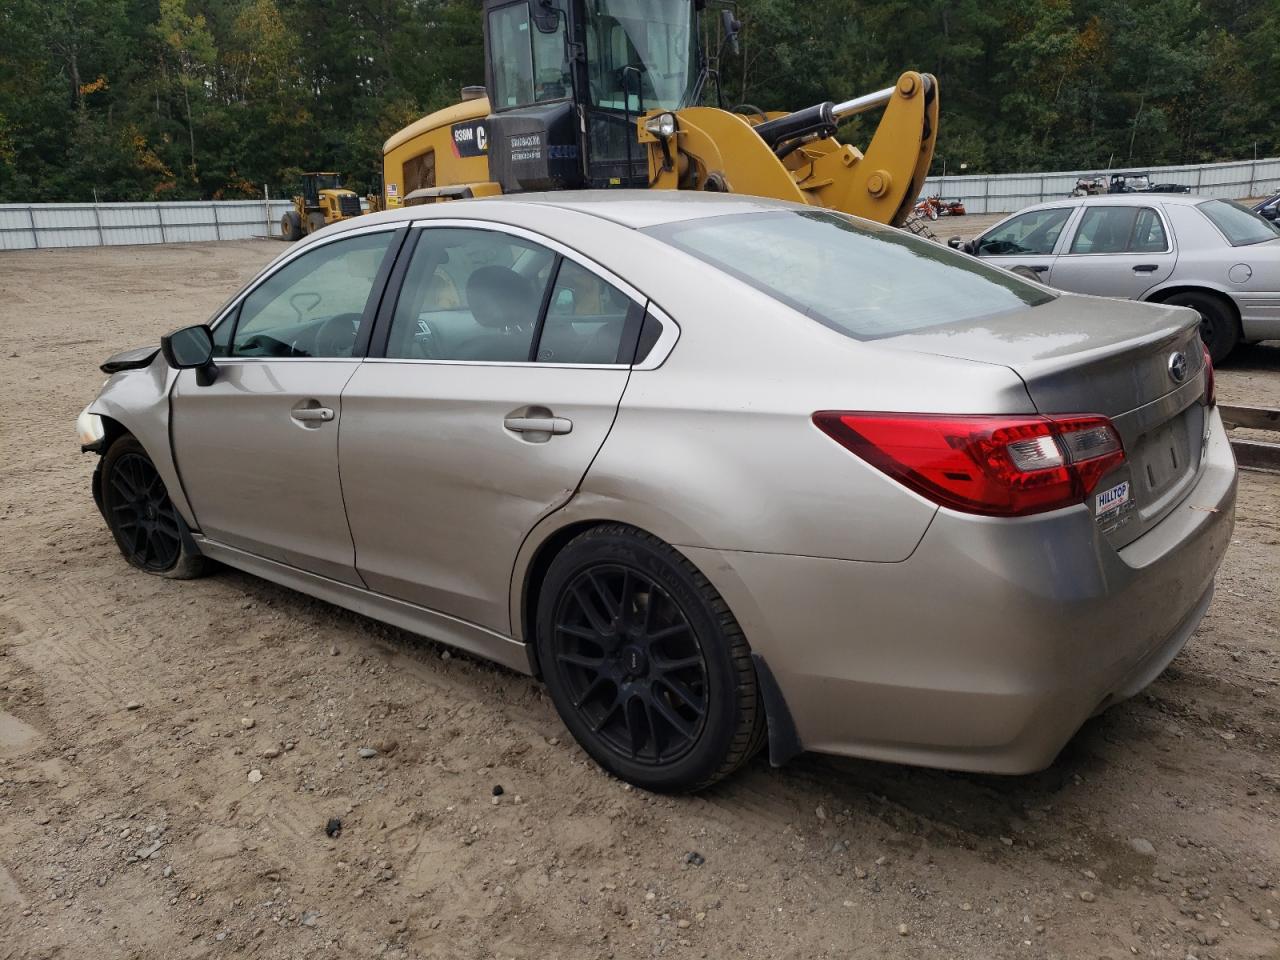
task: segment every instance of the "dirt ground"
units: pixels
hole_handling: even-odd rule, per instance
[[[78,454],[72,421],[103,379],[95,366],[109,354],[203,318],[282,245],[246,243],[0,253],[0,912],[0,958],[378,957],[483,958],[727,957],[756,958],[1280,958],[1280,477],[1243,474],[1237,526],[1209,616],[1186,650],[1146,693],[1089,722],[1047,772],[1012,779],[805,756],[780,771],[761,760],[699,797],[660,799],[606,777],[567,737],[539,683],[234,571],[184,583],[151,578],[125,566],[88,494],[93,457]],[[1280,405],[1280,343],[1250,348],[1218,375],[1222,399]],[[340,835],[325,835],[330,818],[342,819]]]

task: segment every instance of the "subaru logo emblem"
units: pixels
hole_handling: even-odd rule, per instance
[[[1188,373],[1188,362],[1185,354],[1179,351],[1171,354],[1168,361],[1168,372],[1172,380],[1176,383],[1182,383],[1186,380]]]

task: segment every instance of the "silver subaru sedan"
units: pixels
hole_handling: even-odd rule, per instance
[[[1233,201],[1191,195],[1130,193],[1065,199],[1033,206],[1003,220],[972,241],[951,240],[953,246],[1062,290],[1190,307],[1201,316],[1201,333],[1215,364],[1224,360],[1238,343],[1280,338],[1280,226]]]
[[[107,360],[108,381],[77,424],[83,448],[99,455],[92,492],[126,561],[152,575],[185,579],[226,564],[542,678],[573,737],[612,774],[655,791],[694,790],[728,775],[764,746],[779,765],[802,749],[976,771],[1020,773],[1047,766],[1086,718],[1146,687],[1177,654],[1203,617],[1232,527],[1237,476],[1191,309],[1068,296],[888,227],[813,208],[734,196],[603,192],[509,197],[416,207],[348,220],[289,248],[204,323]]]

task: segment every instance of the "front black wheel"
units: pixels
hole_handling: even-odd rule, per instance
[[[172,502],[153,462],[139,442],[131,436],[124,436],[111,445],[102,461],[101,494],[103,513],[120,550],[130,564],[152,574],[177,579],[195,578],[207,571],[208,563],[193,542],[188,528]]]
[[[762,742],[765,721],[748,644],[725,602],[692,563],[667,544],[632,527],[612,524],[591,529],[572,541],[551,563],[539,596],[536,637],[542,673],[561,717],[584,749],[607,770],[637,786],[664,792],[700,789],[728,775],[752,755]]]

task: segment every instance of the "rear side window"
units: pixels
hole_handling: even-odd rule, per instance
[[[1220,230],[1230,244],[1234,246],[1250,245],[1274,239],[1280,235],[1280,228],[1234,201],[1211,200],[1199,205],[1198,209]]]
[[[1001,270],[891,227],[863,222],[826,210],[801,210],[738,215],[668,223],[644,231],[743,281],[821,323],[855,339],[873,339],[1034,306],[1055,299],[1049,290]]]
[[[393,358],[502,362],[529,361],[541,306],[555,260],[553,251],[526,240],[498,232],[460,228],[431,228],[421,230],[402,284],[390,328],[386,355]]]
[[[1149,253],[1166,251],[1168,247],[1162,221],[1154,209],[1145,207],[1095,206],[1086,208],[1070,248],[1071,254]]]
[[[624,342],[632,346],[635,342],[635,327],[639,324],[640,314],[629,297],[600,277],[573,261],[563,259],[559,268],[537,349],[537,361],[551,363],[610,364],[631,362],[631,356],[619,356]]]

